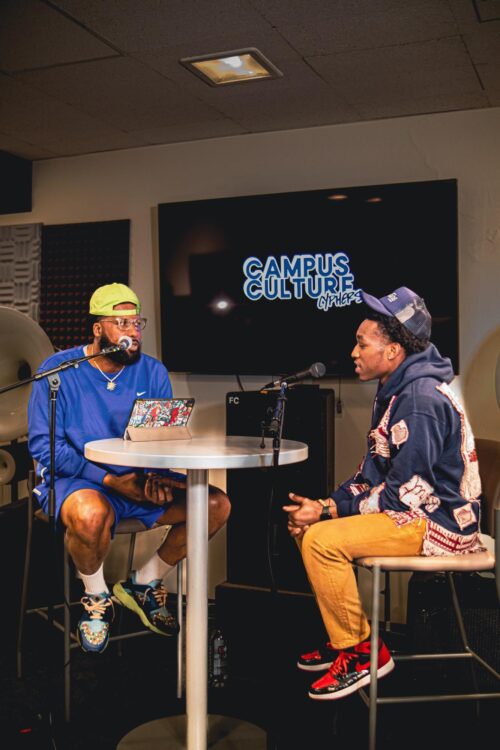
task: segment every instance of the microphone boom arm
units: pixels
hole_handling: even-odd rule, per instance
[[[56,367],[41,371],[30,377],[0,388],[0,394],[44,378],[48,378],[55,374],[72,367],[77,368],[81,362],[112,353],[123,350],[123,346],[115,345],[99,351],[99,352],[65,361]]]

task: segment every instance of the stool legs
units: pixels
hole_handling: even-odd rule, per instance
[[[33,471],[30,471],[28,483],[27,523],[26,544],[21,596],[18,626],[16,659],[17,665],[17,676],[20,680],[22,676],[22,647],[24,624],[24,619],[26,614],[27,602],[28,583],[31,553],[33,522],[32,488],[33,484]]]
[[[177,638],[177,698],[182,699],[183,666],[184,666],[183,641],[183,585],[183,562],[182,560],[177,563],[177,616],[179,627],[179,632]]]
[[[71,626],[70,601],[70,563],[66,545],[64,545],[63,579],[64,617],[64,663],[63,667],[64,671],[64,718],[66,722],[70,722],[71,702],[71,673],[70,650]]]
[[[373,568],[371,634],[370,682],[369,697],[369,750],[375,750],[376,746],[377,712],[377,704],[378,686],[377,682],[378,660],[379,616],[380,571],[380,567],[376,565]]]

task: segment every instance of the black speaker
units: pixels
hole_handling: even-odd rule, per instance
[[[32,162],[0,150],[0,172],[1,176],[0,185],[0,214],[8,214],[13,213],[28,212],[32,210]]]
[[[407,623],[411,646],[414,652],[429,653],[462,650],[458,626],[453,612],[450,589],[445,574],[433,574],[413,573],[409,581],[408,588]],[[468,640],[472,648],[500,672],[500,608],[497,596],[494,577],[471,573],[455,574],[454,579]],[[465,688],[470,687],[470,665],[449,661],[446,668],[441,669],[449,679]],[[481,687],[487,689],[495,686],[495,678],[484,670],[477,669],[476,679]],[[428,671],[432,670],[432,662],[429,662]]]
[[[297,386],[288,390],[283,426],[283,438],[307,443],[310,457],[304,462],[276,468],[229,470],[227,474],[227,491],[232,503],[232,511],[227,527],[227,579],[229,583],[268,588],[274,584],[277,589],[298,592],[311,592],[296,543],[290,538],[287,529],[287,515],[282,510],[282,506],[289,503],[288,493],[292,491],[313,498],[329,496],[334,484],[334,391],[313,386]],[[253,436],[260,440],[262,422],[268,419],[276,404],[277,393],[245,392],[229,392],[226,397],[226,435]]]

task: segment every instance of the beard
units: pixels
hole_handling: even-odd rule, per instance
[[[110,353],[106,355],[107,358],[117,364],[125,365],[126,366],[134,364],[140,359],[141,353],[141,347],[140,344],[136,351],[130,352],[127,350],[122,350]],[[104,334],[99,337],[98,343],[101,350],[114,345]]]

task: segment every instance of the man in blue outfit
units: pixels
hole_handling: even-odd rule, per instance
[[[431,317],[422,298],[404,286],[379,299],[362,291],[363,301],[367,307],[367,316],[358,329],[352,356],[356,372],[361,382],[378,379],[379,385],[374,404],[366,454],[356,472],[326,499],[317,500],[290,494],[293,503],[283,508],[289,515],[289,532],[299,542],[304,563],[330,639],[326,647],[301,655],[297,666],[306,671],[328,671],[312,684],[309,694],[312,699],[327,700],[341,698],[368,684],[371,657],[377,659],[378,676],[383,677],[395,667],[392,657],[380,639],[378,654],[370,654],[370,627],[361,603],[352,564],[354,558],[372,555],[388,556],[462,554],[472,553],[480,549],[479,522],[481,487],[473,436],[462,406],[449,385],[454,376],[450,360],[442,357],[430,340]]]
[[[117,343],[126,334],[132,342],[128,349],[90,359],[62,373],[57,405],[55,490],[56,502],[56,517],[65,527],[65,543],[84,584],[83,611],[77,629],[80,645],[85,652],[99,653],[107,646],[114,614],[113,601],[103,574],[103,564],[116,524],[123,518],[138,518],[148,527],[170,525],[168,534],[155,554],[125,582],[114,585],[114,593],[123,605],[134,611],[148,628],[157,634],[172,635],[178,631],[177,622],[166,607],[167,594],[162,580],[186,554],[186,476],[174,472],[144,473],[132,468],[95,464],[84,457],[84,445],[91,440],[123,436],[135,398],[171,398],[172,390],[168,372],[159,361],[141,352],[142,331],[146,323],[138,297],[130,288],[122,284],[113,283],[98,288],[91,297],[89,310],[92,329],[92,343],[56,353],[41,364],[41,371],[54,367],[67,360],[96,353]],[[43,510],[47,513],[50,476],[50,454],[48,412],[48,385],[45,378],[34,383],[28,411],[29,427],[29,451],[36,461],[39,481],[34,491]],[[209,537],[213,536],[226,522],[230,511],[229,499],[220,489],[209,487]]]

